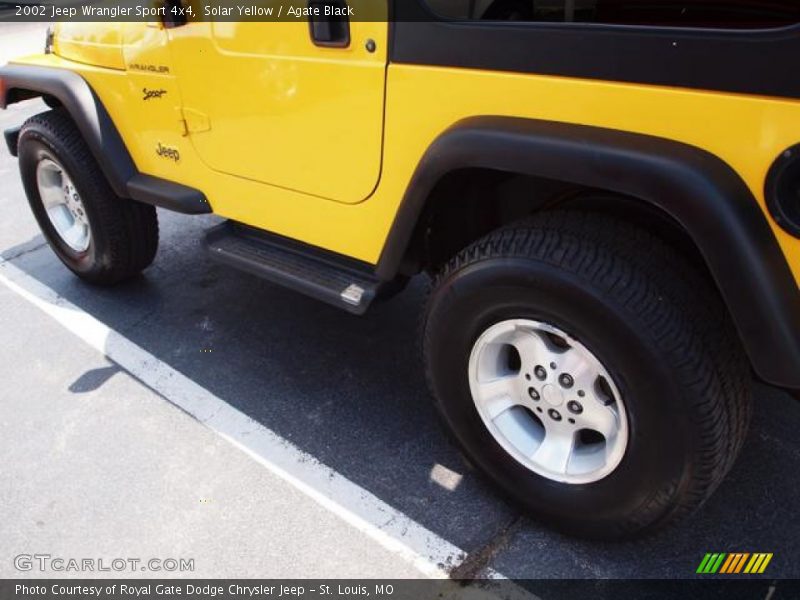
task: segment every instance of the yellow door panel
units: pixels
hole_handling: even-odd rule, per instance
[[[380,177],[386,61],[387,23],[350,22],[351,42],[348,48],[318,47],[312,41],[307,20],[292,22],[192,22],[169,31],[175,70],[185,109],[207,122],[208,127],[190,133],[191,142],[205,163],[214,170],[274,186],[347,203],[359,203],[372,193]],[[365,46],[368,39],[375,42],[375,52],[369,52]]]

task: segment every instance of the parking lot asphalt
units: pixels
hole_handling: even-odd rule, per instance
[[[25,340],[2,338],[0,361],[14,364],[13,372],[4,371],[0,393],[1,464],[3,484],[0,488],[1,535],[0,578],[30,576],[180,576],[206,579],[227,576],[268,578],[305,577],[418,577],[420,572],[284,482],[240,451],[169,404],[101,354],[82,343],[27,302],[0,285],[0,326],[5,332],[24,321]],[[17,571],[14,560],[19,555],[35,555],[68,558],[105,559],[106,567],[115,559],[192,560],[192,567],[177,571],[73,572]]]
[[[416,326],[427,282],[418,277],[404,294],[377,306],[359,318],[209,261],[200,244],[204,231],[220,221],[214,217],[190,217],[160,211],[161,245],[155,264],[136,280],[107,290],[83,285],[61,265],[40,236],[26,204],[14,160],[2,148],[0,158],[0,256],[224,401],[477,560],[468,572],[482,574],[488,566],[512,578],[691,578],[705,552],[773,552],[769,577],[799,578],[800,525],[796,517],[800,475],[800,404],[784,393],[758,385],[754,421],[741,457],[722,486],[697,515],[653,537],[632,543],[594,543],[564,537],[507,504],[466,464],[442,432],[426,390],[417,356]],[[9,555],[25,550],[27,539],[48,550],[88,552],[93,546],[80,542],[99,521],[105,537],[121,536],[117,546],[100,546],[102,552],[127,544],[141,553],[195,554],[209,576],[246,575],[292,576],[305,567],[309,576],[334,573],[408,576],[409,568],[309,501],[292,497],[284,483],[268,481],[255,462],[230,448],[220,449],[203,426],[175,408],[14,295],[0,293],[0,458],[16,487],[0,497],[0,574],[10,577]],[[226,500],[212,517],[192,519],[183,514],[177,501],[201,480]],[[46,107],[35,100],[0,113],[1,130]],[[243,556],[215,562],[215,557],[241,554],[238,538],[247,540],[247,554],[260,552],[286,566],[285,573]],[[52,466],[54,441],[78,436],[96,443],[73,447]],[[319,548],[315,561],[279,560],[283,548]],[[68,493],[82,497],[62,511],[54,509],[49,520],[35,517]],[[148,465],[127,471],[129,478],[108,476],[123,464]],[[142,503],[150,508],[144,513],[118,500],[127,490],[131,504]],[[157,531],[171,531],[148,548],[148,542]],[[81,392],[81,377],[89,377],[91,393]]]

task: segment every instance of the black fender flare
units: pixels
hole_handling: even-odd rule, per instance
[[[650,203],[667,213],[684,228],[699,249],[732,316],[756,372],[768,383],[787,388],[800,388],[800,290],[766,218],[748,187],[735,171],[720,158],[697,147],[657,137],[574,124],[505,117],[473,117],[457,123],[440,135],[426,151],[410,182],[375,270],[381,279],[390,279],[398,270],[426,201],[437,182],[447,173],[464,168],[486,168],[558,180],[620,193]]]
[[[12,64],[0,67],[0,109],[6,108],[9,104],[30,98],[45,95],[57,99],[69,113],[116,195],[188,214],[210,213],[211,208],[203,193],[190,187],[140,173],[110,115],[87,81],[77,73],[64,69],[41,66]]]

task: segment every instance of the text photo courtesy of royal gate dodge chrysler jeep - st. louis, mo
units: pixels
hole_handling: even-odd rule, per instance
[[[16,598],[317,597],[625,597],[792,598],[798,595],[800,428],[800,78],[800,4],[787,0],[112,0],[0,3],[0,206],[0,331],[0,458],[2,462],[0,595]]]

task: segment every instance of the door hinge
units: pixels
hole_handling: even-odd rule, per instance
[[[184,107],[178,109],[180,117],[179,121],[182,131],[182,135],[186,136],[192,133],[197,133],[207,131],[211,128],[208,116],[194,109]]]

